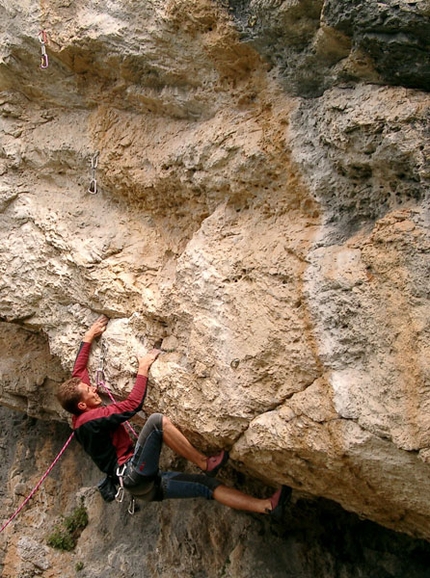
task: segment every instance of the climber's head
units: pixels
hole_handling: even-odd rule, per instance
[[[57,398],[64,409],[70,413],[75,415],[79,415],[84,412],[97,407],[101,405],[102,401],[97,392],[97,388],[82,382],[80,378],[76,377],[72,377],[61,385],[57,393]]]

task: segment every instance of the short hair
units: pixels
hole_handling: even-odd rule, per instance
[[[62,407],[71,414],[78,415],[83,412],[78,408],[78,403],[81,401],[82,395],[81,391],[79,391],[78,387],[82,380],[78,377],[72,377],[60,385],[59,389],[57,393],[57,398]]]

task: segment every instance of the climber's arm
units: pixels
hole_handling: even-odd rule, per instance
[[[103,315],[97,319],[84,335],[74,365],[72,376],[74,377],[78,377],[86,384],[90,385],[90,381],[87,368],[91,346],[91,344],[95,337],[99,336],[105,331],[109,318]]]

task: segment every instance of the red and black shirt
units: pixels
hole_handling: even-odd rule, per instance
[[[142,409],[147,387],[147,377],[138,374],[133,388],[128,397],[123,401],[91,409],[77,416],[73,416],[72,423],[76,438],[97,465],[101,471],[109,475],[114,475],[117,467],[123,464],[133,455],[134,447],[125,427],[124,423]],[[82,342],[74,366],[72,376],[80,378],[82,382],[91,385],[87,368],[88,361],[91,348],[91,343]]]

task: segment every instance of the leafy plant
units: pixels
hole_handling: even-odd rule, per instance
[[[66,551],[70,551],[74,549],[82,532],[88,524],[88,513],[81,499],[81,504],[68,516],[63,518],[61,524],[57,525],[48,537],[47,542],[48,545],[54,548]]]
[[[64,525],[70,534],[74,534],[79,531],[79,537],[82,532],[88,524],[88,512],[81,500],[81,504],[72,512],[72,514],[64,519]]]
[[[60,550],[69,551],[73,550],[75,548],[76,544],[72,537],[66,530],[62,528],[57,526],[47,539],[47,544],[52,547]]]

